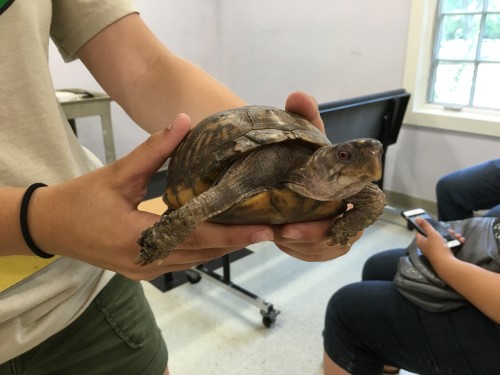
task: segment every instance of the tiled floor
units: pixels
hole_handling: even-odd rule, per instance
[[[347,255],[325,263],[308,263],[297,260],[280,252],[274,245],[266,243],[253,246],[255,253],[233,263],[231,269],[234,282],[272,303],[281,312],[272,328],[265,328],[258,308],[223,289],[205,280],[193,285],[188,283],[163,293],[145,281],[144,286],[169,348],[169,367],[172,375],[268,375],[293,375],[297,374],[322,375],[322,336],[324,309],[332,293],[342,285],[359,280],[363,261],[374,253],[385,249],[406,246],[414,236],[403,224],[402,220],[387,212],[379,221],[366,230],[364,235]]]

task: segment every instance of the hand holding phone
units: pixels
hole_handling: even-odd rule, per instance
[[[424,219],[429,222],[434,229],[445,239],[447,245],[450,249],[454,249],[459,247],[462,245],[460,241],[451,234],[446,226],[436,220],[424,210],[420,208],[414,209],[401,212],[402,217],[406,219],[412,228],[414,228],[420,233],[425,236],[427,235],[422,229],[415,221],[416,218],[420,217]]]

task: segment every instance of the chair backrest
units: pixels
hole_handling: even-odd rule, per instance
[[[385,161],[385,156],[388,146],[396,142],[399,133],[410,96],[410,94],[403,89],[394,90],[320,104],[319,108],[321,116],[325,125],[326,134],[332,143],[339,143],[356,138],[371,138],[378,139],[382,144],[384,149],[383,162]],[[381,179],[379,185],[381,188],[383,183]]]

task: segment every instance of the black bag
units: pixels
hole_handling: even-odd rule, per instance
[[[425,310],[432,312],[438,312],[447,311],[461,307],[470,303],[448,286],[437,276],[427,259],[416,246],[416,239],[407,248],[406,255],[400,258],[394,282],[398,291],[411,302]],[[478,217],[469,219],[449,222],[449,227],[465,237],[465,243],[456,255],[457,258],[494,272],[500,273],[500,259],[498,245],[493,231],[493,227],[497,219],[492,217]]]

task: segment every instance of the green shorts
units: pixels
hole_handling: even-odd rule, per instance
[[[67,327],[38,346],[0,366],[0,375],[25,374],[40,374],[63,375],[73,374],[140,375],[161,375],[166,370],[168,357],[166,345],[145,296],[141,284],[116,274],[105,288],[101,291],[83,314]]]

